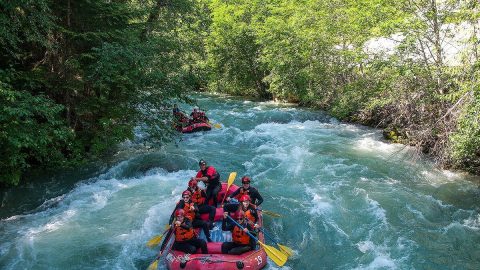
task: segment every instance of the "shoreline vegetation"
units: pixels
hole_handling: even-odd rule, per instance
[[[264,1],[184,0],[172,2],[161,0],[133,1],[54,1],[48,0],[28,1],[14,0],[0,4],[0,125],[0,186],[9,186],[28,181],[21,176],[33,168],[53,168],[78,166],[100,156],[117,144],[133,137],[135,128],[140,126],[151,140],[161,144],[169,141],[176,136],[169,123],[171,106],[178,102],[194,103],[189,94],[200,89],[239,96],[294,102],[304,106],[323,110],[343,121],[354,122],[383,129],[385,137],[392,141],[414,146],[422,153],[432,158],[441,168],[461,170],[480,176],[480,24],[480,3],[475,0],[458,1],[438,0],[338,0]]]

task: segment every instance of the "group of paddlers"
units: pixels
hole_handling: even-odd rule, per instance
[[[172,110],[174,117],[176,121],[179,125],[185,124],[204,123],[208,123],[209,120],[205,113],[206,112],[200,111],[198,107],[194,107],[192,112],[190,114],[190,118],[183,112],[179,109],[177,104],[174,104],[174,106]]]
[[[172,249],[192,254],[200,248],[203,254],[207,254],[208,252],[206,241],[199,237],[193,228],[202,228],[208,242],[212,242],[210,235],[210,231],[214,226],[214,220],[216,208],[219,204],[217,197],[221,187],[220,176],[216,169],[212,166],[208,166],[204,160],[199,160],[200,169],[196,175],[189,180],[187,189],[182,192],[182,199],[178,202],[169,222],[173,227],[173,231],[175,238]],[[256,241],[251,238],[249,234],[256,235],[259,225],[257,224],[258,218],[257,208],[263,201],[263,199],[255,187],[250,186],[251,178],[247,176],[242,176],[242,186],[228,196],[225,200],[227,203],[223,210],[229,209],[233,212],[224,211],[222,226],[222,231],[231,231],[232,237],[232,242],[223,242],[221,248],[222,253],[238,255],[251,250],[255,249]],[[208,213],[209,217],[209,221],[205,221],[201,219],[200,214]],[[205,191],[198,186],[199,182],[204,182],[206,186]]]

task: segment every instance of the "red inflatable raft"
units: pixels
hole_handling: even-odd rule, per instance
[[[211,126],[209,123],[205,123],[204,122],[200,123],[194,123],[189,125],[182,128],[181,127],[181,132],[184,133],[189,133],[201,131],[207,131],[211,130]]]
[[[224,210],[220,207],[216,209],[215,222],[215,227],[210,231],[213,242],[207,243],[208,250],[209,254],[202,254],[199,249],[196,254],[186,254],[179,251],[175,251],[170,249],[174,241],[174,236],[170,235],[166,240],[165,250],[161,253],[164,255],[166,267],[170,270],[184,269],[191,270],[201,270],[205,269],[220,270],[236,270],[241,269],[256,270],[261,269],[267,264],[267,255],[264,249],[257,244],[257,249],[238,255],[221,254],[221,246],[224,241],[231,241],[231,233],[222,231],[221,226]],[[218,195],[218,201],[221,202],[226,191],[227,183],[222,183],[222,189]],[[263,227],[263,220],[261,211],[258,212],[259,219],[258,224]],[[232,185],[227,193],[230,194],[238,188],[236,185]],[[264,235],[259,232],[258,239],[264,243]],[[200,238],[206,239],[204,233],[198,230]],[[201,219],[208,220],[208,214],[203,214]]]

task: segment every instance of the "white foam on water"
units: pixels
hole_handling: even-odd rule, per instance
[[[16,259],[5,262],[12,265],[23,259],[35,263],[37,254],[48,251],[38,249],[36,244],[43,245],[49,243],[53,245],[65,235],[64,239],[84,239],[88,242],[91,235],[82,235],[92,230],[84,226],[92,226],[97,238],[89,240],[99,242],[110,241],[122,246],[117,259],[109,260],[107,264],[115,265],[114,261],[120,261],[118,269],[123,269],[127,265],[134,265],[134,261],[145,253],[145,244],[152,236],[161,232],[167,222],[174,204],[186,186],[186,179],[196,172],[190,170],[168,173],[163,170],[155,170],[148,171],[144,177],[118,180],[114,178],[104,179],[108,176],[115,175],[112,170],[98,177],[80,183],[69,193],[46,201],[35,213],[15,216],[2,220],[2,222],[14,223],[10,226],[18,232],[16,237],[1,245],[0,250],[2,254],[11,253]],[[133,228],[130,224],[112,223],[120,214],[131,220],[137,219],[144,222]],[[128,165],[124,163],[111,169],[117,172]],[[131,192],[141,192],[142,198],[131,197]],[[67,254],[73,253],[82,246],[80,245],[69,250]],[[152,206],[146,210],[142,210],[148,202],[152,200]],[[108,223],[91,224],[96,219],[98,223],[108,219]],[[56,261],[55,256],[51,260]]]
[[[368,134],[363,136],[355,142],[354,149],[357,149],[358,151],[362,151],[376,154],[378,156],[379,154],[383,156],[386,154],[391,154],[395,153],[399,151],[404,147],[403,145],[386,143],[381,141],[374,137],[375,134],[371,133],[373,134]]]
[[[314,216],[318,216],[327,214],[331,213],[331,212],[333,208],[331,203],[324,198],[319,194],[318,195],[317,191],[312,188],[307,187],[306,190],[306,194],[310,196],[311,198],[310,203],[311,201],[311,206],[308,211],[310,215]]]
[[[450,179],[438,173],[438,171],[436,171],[424,170],[420,172],[420,174],[423,178],[422,180],[426,183],[430,184],[431,186],[438,187],[444,184],[453,182],[455,181],[454,179]]]
[[[388,224],[386,216],[386,210],[380,206],[379,202],[369,198],[368,193],[366,199],[370,207],[369,209],[372,214],[383,224]]]
[[[372,262],[367,266],[363,268],[358,268],[360,269],[364,269],[368,270],[373,269],[397,269],[397,267],[394,260],[392,260],[388,254],[383,254],[385,255],[379,255],[376,257],[375,258],[373,262]]]
[[[77,215],[77,211],[72,209],[69,209],[55,216],[54,216],[45,224],[38,226],[39,227],[30,228],[25,235],[27,238],[32,240],[38,235],[42,233],[48,232],[52,232],[57,230],[63,226],[68,222],[75,216]]]
[[[375,245],[370,241],[362,241],[356,244],[356,245],[360,252],[361,251],[362,253],[366,253],[366,252],[374,249],[375,247]]]
[[[480,230],[480,214],[476,214],[478,215],[474,215],[466,219],[464,219],[462,224],[466,227],[473,230],[477,231]]]
[[[386,247],[382,246],[378,246],[371,241],[367,240],[363,241],[357,243],[356,245],[359,251],[365,254],[370,253],[375,256],[373,260],[367,265],[361,265],[353,269],[362,270],[387,269],[396,269],[398,268],[394,259],[392,259]]]

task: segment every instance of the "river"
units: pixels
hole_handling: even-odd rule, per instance
[[[223,127],[182,136],[181,140],[158,149],[141,143],[141,139],[122,144],[111,165],[88,172],[71,173],[46,187],[12,189],[2,204],[4,215],[0,221],[0,269],[146,269],[157,253],[144,244],[163,229],[175,204],[189,179],[198,169],[198,160],[202,158],[217,168],[224,180],[232,170],[237,172],[237,185],[242,175],[249,175],[265,199],[263,209],[282,214],[281,218],[265,217],[265,229],[275,236],[280,243],[292,248],[296,252],[281,269],[480,269],[480,191],[478,178],[436,169],[429,161],[418,157],[412,148],[383,141],[380,130],[340,122],[324,113],[287,104],[247,101],[235,98],[198,95],[198,103],[214,123],[220,123]],[[270,260],[266,269],[279,269]]]

